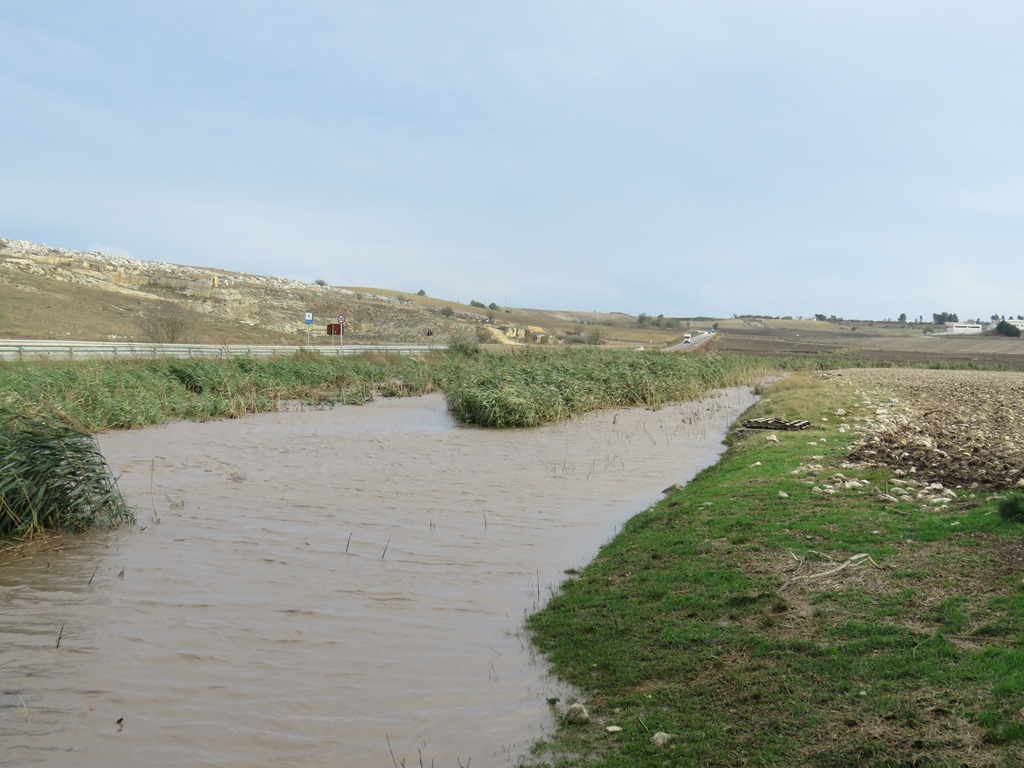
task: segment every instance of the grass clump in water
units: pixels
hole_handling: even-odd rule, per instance
[[[0,415],[0,536],[28,537],[45,531],[81,531],[97,525],[113,525],[134,520],[134,515],[125,503],[93,437],[55,419],[31,418],[7,412]]]
[[[464,356],[453,356],[443,372],[442,386],[450,412],[459,422],[491,427],[531,427],[568,418],[601,408],[642,406],[658,408],[668,403],[699,399],[717,388],[753,384],[761,377],[779,371],[779,362],[737,355],[640,355],[623,350],[562,349],[550,351],[538,348],[529,348],[510,354],[478,356],[469,360]]]

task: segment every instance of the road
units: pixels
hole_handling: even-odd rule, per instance
[[[184,358],[227,358],[239,356],[253,357],[260,356],[289,355],[306,350],[323,355],[349,355],[369,352],[407,355],[445,349],[445,345],[355,345],[333,346],[324,345],[300,346],[179,344],[126,343],[11,339],[0,339],[0,361],[49,359],[54,360],[105,359],[147,359],[167,357]]]
[[[665,352],[680,351],[689,351],[698,347],[702,344],[706,342],[714,336],[714,332],[705,332],[693,335],[690,343],[680,342],[680,343],[664,349]]]

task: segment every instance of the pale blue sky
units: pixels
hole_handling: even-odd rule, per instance
[[[517,306],[691,316],[835,314],[846,318],[881,319],[955,311],[961,319],[1021,313],[1021,247],[1024,242],[1024,3],[992,0],[702,0],[464,0],[174,0],[0,0],[0,236],[157,260],[352,285],[381,287]]]

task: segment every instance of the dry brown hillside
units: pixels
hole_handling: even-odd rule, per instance
[[[558,343],[572,336],[598,337],[603,344],[663,346],[678,339],[682,331],[639,327],[636,318],[627,315],[514,308],[483,309],[440,299],[387,289],[339,287],[217,269],[123,258],[0,238],[0,338],[152,341],[151,320],[173,306],[189,311],[187,337],[175,340],[199,343],[305,344],[307,336],[306,311],[315,313],[310,337],[313,344],[331,344],[324,327],[341,313],[346,316],[345,343],[447,343],[462,338],[489,343]]]
[[[174,341],[201,343],[306,344],[305,312],[315,313],[310,338],[312,344],[332,344],[324,329],[340,313],[346,315],[345,344],[446,344],[462,339],[491,344],[559,344],[574,340],[597,341],[605,345],[660,349],[680,342],[684,332],[716,326],[720,333],[704,349],[763,355],[819,356],[928,364],[943,363],[1024,370],[1024,339],[988,335],[976,337],[925,335],[933,326],[865,321],[835,323],[801,319],[732,317],[711,322],[669,318],[667,329],[625,314],[502,307],[487,309],[391,289],[330,286],[218,269],[116,257],[0,238],[0,338],[105,341],[167,341],[153,336],[152,321],[173,306],[188,314],[186,335]]]

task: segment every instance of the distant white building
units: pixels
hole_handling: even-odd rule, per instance
[[[982,324],[968,323],[957,323],[947,322],[945,325],[945,334],[980,334],[983,330]]]

